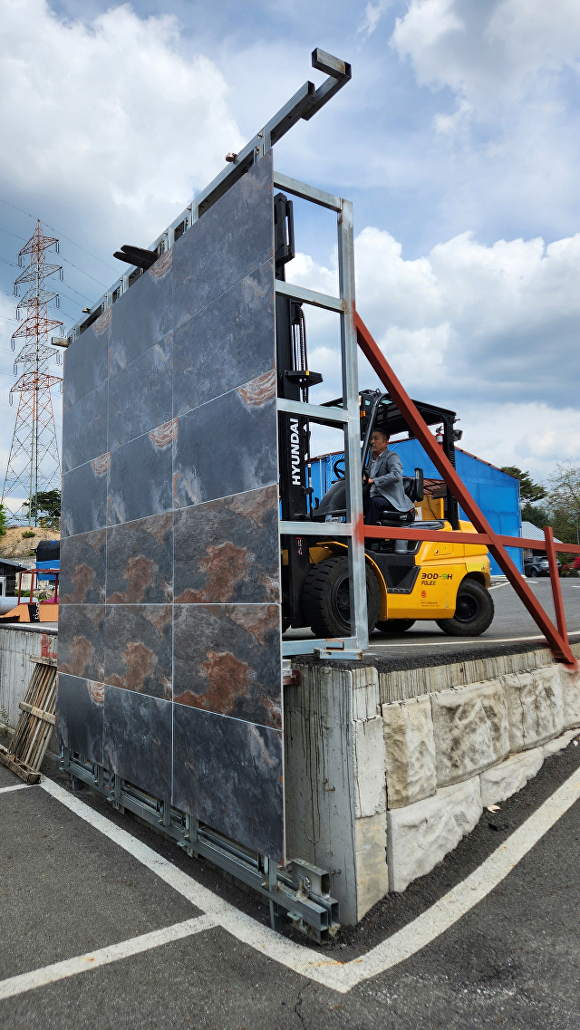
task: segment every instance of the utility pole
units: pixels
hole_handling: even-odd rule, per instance
[[[16,314],[18,321],[26,308],[25,319],[12,336],[11,344],[14,351],[17,339],[23,339],[24,343],[15,360],[14,371],[16,375],[19,365],[23,366],[23,372],[10,390],[10,404],[15,394],[20,394],[1,501],[14,517],[28,522],[29,526],[38,524],[38,510],[33,511],[33,502],[38,493],[61,487],[61,469],[52,402],[51,388],[62,381],[60,377],[49,374],[49,362],[56,356],[48,341],[48,333],[63,323],[48,316],[48,305],[54,303],[58,308],[59,296],[45,284],[47,279],[56,274],[63,279],[61,266],[46,263],[46,251],[53,245],[58,253],[58,239],[45,236],[38,220],[34,233],[18,254],[18,262],[21,268],[27,255],[28,263],[15,281],[14,288],[15,296],[19,296],[20,288],[24,286],[27,290],[18,303]],[[6,503],[11,497],[16,503],[15,511]]]

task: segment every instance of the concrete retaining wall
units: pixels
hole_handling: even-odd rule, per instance
[[[288,853],[329,869],[332,893],[340,900],[343,923],[357,922],[388,890],[402,892],[412,880],[430,871],[477,823],[485,806],[507,799],[537,773],[546,756],[567,745],[580,726],[580,678],[548,660],[550,653],[543,651],[441,667],[407,670],[383,675],[371,666],[350,671],[319,665],[300,666],[301,685],[287,688],[286,713],[287,740],[286,767]],[[398,700],[384,700],[385,692],[396,687],[407,689],[430,681],[447,686]],[[467,664],[477,666],[478,681],[464,682]]]

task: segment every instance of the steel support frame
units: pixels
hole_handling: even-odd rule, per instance
[[[386,387],[392,400],[406,420],[410,429],[421,443],[450,490],[459,502],[480,535],[473,535],[473,543],[485,542],[514,589],[546,638],[555,660],[575,669],[579,666],[569,644],[555,558],[553,534],[546,534],[546,545],[558,624],[556,628],[511,559],[500,536],[495,533],[434,437],[357,312],[355,318],[358,345],[376,373]],[[443,539],[443,535],[438,532],[431,534],[417,530],[388,529],[389,536],[406,539]],[[361,515],[358,530],[360,538],[385,537],[385,528],[365,526]],[[517,546],[526,546],[530,542],[508,537]],[[573,554],[577,548],[566,544],[565,550]],[[461,533],[461,542],[467,545],[469,537]],[[447,538],[459,539],[455,534],[446,533]]]
[[[102,795],[120,812],[129,811],[171,839],[189,855],[204,858],[244,883],[269,902],[272,927],[279,930],[281,916],[287,917],[300,930],[320,943],[335,935],[339,927],[339,904],[328,892],[328,873],[300,860],[282,867],[266,857],[239,846],[170,804],[149,794],[96,763],[92,763],[66,748],[61,748],[61,769],[70,775],[72,781],[81,781]]]
[[[322,657],[359,658],[368,644],[368,628],[364,539],[352,529],[362,522],[361,460],[358,372],[358,352],[355,321],[355,304],[353,206],[350,201],[330,195],[275,172],[274,185],[285,187],[296,196],[336,212],[337,224],[339,276],[339,298],[326,295],[276,279],[276,292],[306,304],[337,312],[340,318],[340,331],[343,407],[334,409],[312,404],[278,399],[278,410],[301,414],[304,418],[323,424],[343,426],[345,434],[346,522],[332,524],[331,534],[348,538],[349,579],[351,602],[351,638],[339,641],[309,640],[283,640],[283,656],[316,653]],[[320,523],[279,521],[280,535],[328,537]]]

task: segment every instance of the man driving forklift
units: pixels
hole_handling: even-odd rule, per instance
[[[386,432],[376,429],[371,435],[372,458],[369,473],[363,475],[363,484],[371,488],[363,491],[364,520],[367,525],[378,525],[385,512],[407,513],[407,519],[401,518],[401,525],[412,523],[416,515],[414,505],[404,490],[402,461],[397,453],[388,450],[389,437]]]

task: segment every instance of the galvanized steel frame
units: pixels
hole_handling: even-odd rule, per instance
[[[331,534],[348,538],[349,575],[351,598],[351,638],[338,641],[312,640],[284,640],[282,646],[284,656],[311,653],[323,653],[325,657],[359,657],[361,651],[368,646],[368,630],[364,541],[352,528],[362,521],[361,462],[358,369],[358,351],[355,322],[355,301],[353,207],[350,201],[336,197],[275,172],[274,185],[285,189],[292,194],[336,212],[337,225],[339,278],[339,297],[328,296],[276,279],[276,292],[303,303],[337,312],[340,317],[340,338],[343,402],[343,408],[334,408],[278,399],[278,411],[291,412],[322,424],[344,426],[345,447],[346,522],[333,524]],[[324,537],[324,528],[318,523],[280,521],[280,535]]]
[[[328,892],[328,876],[324,871],[299,860],[282,867],[267,858],[239,846],[170,804],[149,794],[96,763],[89,762],[66,748],[61,749],[61,768],[71,776],[73,786],[80,780],[102,795],[120,812],[129,811],[171,839],[191,857],[195,855],[210,861],[250,887],[269,902],[272,928],[279,928],[282,915],[289,918],[298,929],[320,942],[334,935],[339,927],[339,904]]]

